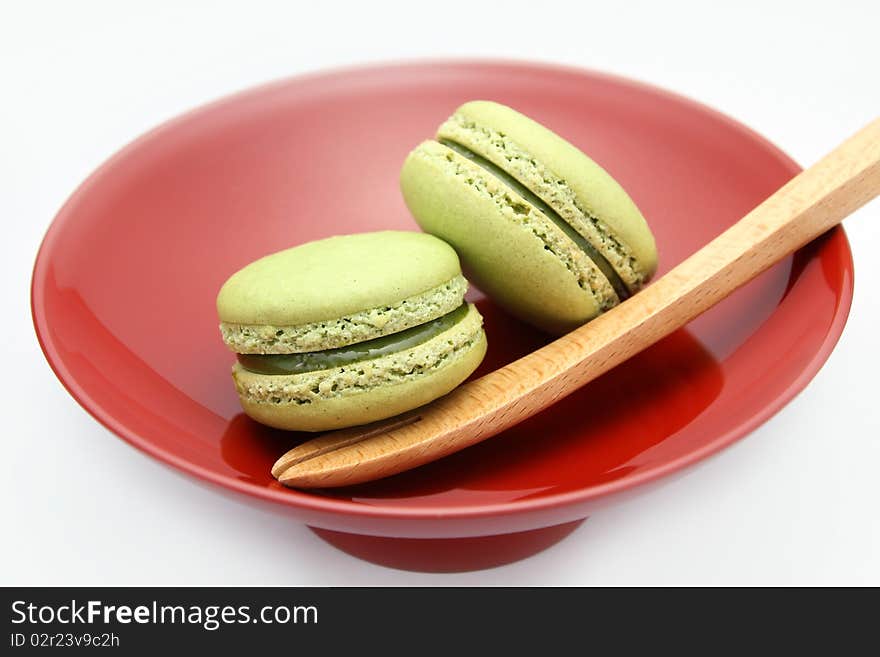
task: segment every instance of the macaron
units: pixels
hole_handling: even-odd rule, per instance
[[[476,101],[463,104],[438,130],[435,139],[423,142],[408,155],[399,179],[405,203],[422,229],[445,240],[457,250],[469,279],[512,314],[554,335],[567,332],[620,303],[645,285],[657,268],[657,252],[653,236],[639,209],[622,187],[597,163],[555,133],[513,109],[494,102]]]
[[[305,244],[263,257],[233,274],[223,285],[216,300],[223,342],[238,356],[231,372],[242,407],[248,416],[266,425],[288,430],[323,431],[372,422],[416,408],[451,391],[471,374],[485,356],[487,342],[477,307],[463,301],[467,286],[455,251],[443,241],[426,233],[389,231],[333,237]]]

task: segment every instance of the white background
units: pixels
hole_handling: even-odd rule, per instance
[[[497,569],[453,575],[406,573],[367,564],[332,549],[296,522],[232,502],[136,452],[93,421],[62,389],[44,360],[33,333],[29,308],[30,269],[40,240],[57,209],[85,176],[118,148],[155,124],[215,97],[268,80],[328,67],[429,56],[483,56],[541,60],[602,69],[655,83],[707,103],[757,129],[806,166],[880,113],[879,2],[737,3],[725,10],[709,2],[598,3],[462,2],[343,5],[339,3],[223,3],[0,2],[0,216],[2,223],[3,391],[1,584],[350,584],[880,584],[880,416],[877,393],[880,262],[880,200],[845,221],[856,263],[856,290],[851,316],[839,345],[819,375],[795,401],[750,437],[657,491],[596,515],[563,542],[533,558]]]

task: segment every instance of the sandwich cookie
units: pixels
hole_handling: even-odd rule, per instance
[[[479,311],[463,299],[467,286],[454,250],[438,238],[423,233],[389,231],[334,237],[312,242],[261,258],[232,275],[221,288],[216,302],[223,341],[238,356],[231,372],[244,412],[257,421],[283,430],[322,431],[368,423],[413,409],[451,391],[473,372],[486,354],[486,340]]]
[[[578,149],[538,123],[508,107],[493,102],[477,101],[464,104],[439,128],[435,139],[421,143],[405,160],[400,179],[404,200],[421,228],[445,240],[457,250],[467,273],[475,284],[514,315],[550,333],[564,333],[592,319],[638,291],[657,269],[657,255],[654,238],[636,204],[608,173]]]

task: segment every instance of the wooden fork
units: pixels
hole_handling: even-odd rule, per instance
[[[271,472],[283,485],[306,488],[332,487],[360,483],[384,477],[433,461],[495,435],[538,412],[691,321],[746,282],[829,229],[880,193],[880,119],[875,120],[810,168],[802,172],[730,228],[644,290],[598,318],[526,356],[484,376],[411,413],[374,424],[328,433],[290,450],[276,462]]]

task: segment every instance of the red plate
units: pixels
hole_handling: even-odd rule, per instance
[[[511,105],[565,136],[607,168],[632,195],[655,231],[663,273],[710,240],[797,173],[798,166],[767,141],[733,121],[691,101],[648,86],[604,75],[549,66],[505,63],[422,63],[341,71],[283,81],[216,102],[159,127],[116,154],[80,187],[51,224],[35,264],[31,296],[35,326],[48,362],[76,400],[108,428],[143,451],[199,479],[294,514],[343,547],[387,563],[417,568],[464,568],[511,560],[555,540],[598,507],[716,452],[761,424],[801,390],[822,365],[842,331],[852,298],[852,254],[840,227],[798,252],[677,333],[534,418],[497,437],[444,460],[383,481],[344,490],[312,493],[283,489],[268,474],[274,459],[304,437],[264,428],[242,415],[228,372],[233,359],[220,340],[213,300],[228,274],[263,254],[329,235],[389,228],[415,229],[398,192],[398,172],[406,154],[463,101],[482,97]],[[546,340],[471,291],[486,319],[490,347],[481,374],[523,355]],[[518,539],[494,537],[457,542],[451,551],[447,541],[359,540],[336,532],[414,538],[472,537],[527,532]]]

